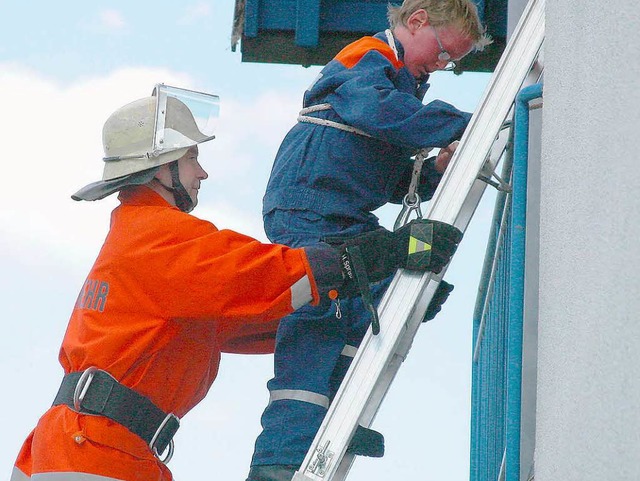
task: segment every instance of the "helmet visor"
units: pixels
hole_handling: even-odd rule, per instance
[[[157,97],[156,112],[156,122],[153,143],[153,154],[157,156],[166,152],[188,147],[213,139],[217,119],[219,115],[219,97],[216,95],[158,84],[154,89],[153,95]]]

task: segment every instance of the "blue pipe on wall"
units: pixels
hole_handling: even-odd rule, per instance
[[[504,383],[495,379],[495,373],[488,372],[493,361],[488,358],[498,355],[498,351],[495,347],[501,337],[496,333],[492,333],[491,328],[487,329],[487,325],[498,325],[500,313],[495,311],[503,303],[493,304],[485,313],[485,304],[496,298],[502,290],[500,286],[507,282],[496,273],[504,261],[500,261],[504,256],[505,240],[508,236],[504,235],[506,212],[510,212],[510,207],[506,206],[509,194],[502,189],[497,194],[480,282],[474,311],[473,324],[472,403],[470,461],[470,481],[482,481],[488,479],[497,479],[500,463],[499,459],[496,466],[491,460],[496,455],[497,445],[502,452],[504,448],[504,432],[500,429],[490,429],[489,425],[500,409],[504,407]],[[511,179],[513,134],[512,130],[501,175],[505,179]],[[500,426],[504,425],[504,416],[500,421]],[[482,353],[484,350],[484,355],[475,356],[476,352]],[[506,310],[506,299],[504,305]]]
[[[511,230],[512,253],[510,258],[511,272],[509,283],[509,339],[507,369],[507,388],[505,481],[520,481],[520,448],[523,334],[524,315],[526,224],[528,152],[529,148],[529,102],[542,96],[542,84],[535,84],[521,90],[516,98],[514,120],[514,159],[512,183],[513,188]]]

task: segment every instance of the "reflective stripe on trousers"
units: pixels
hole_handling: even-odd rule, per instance
[[[354,346],[350,345],[345,345],[341,353],[342,356],[351,357],[352,359],[356,355],[358,348]]]
[[[314,404],[322,407],[328,409],[330,402],[329,398],[327,396],[305,390],[285,389],[275,390],[270,392],[270,396],[269,403],[280,400],[294,400]],[[341,353],[342,356],[353,358],[357,352],[357,347],[350,345],[345,345]]]
[[[275,390],[270,392],[270,403],[275,401],[284,400],[294,400],[318,405],[326,409],[329,407],[329,397],[309,391],[303,390],[284,389],[282,390]]]

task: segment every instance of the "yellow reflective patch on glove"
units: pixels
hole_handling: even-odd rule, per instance
[[[431,259],[431,254],[433,238],[433,228],[431,224],[416,224],[411,224],[408,239],[408,244],[406,268],[410,270],[425,270],[429,267]]]
[[[411,255],[413,254],[431,250],[431,244],[418,239],[416,237],[410,236],[409,241],[409,245],[408,254]]]

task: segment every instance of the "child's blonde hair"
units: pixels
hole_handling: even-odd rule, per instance
[[[457,25],[463,33],[473,40],[475,50],[481,50],[492,41],[487,35],[478,15],[477,7],[472,0],[404,0],[401,6],[389,5],[387,15],[391,28],[406,24],[407,20],[415,11],[423,9],[428,13],[429,23],[435,27],[449,25]]]

